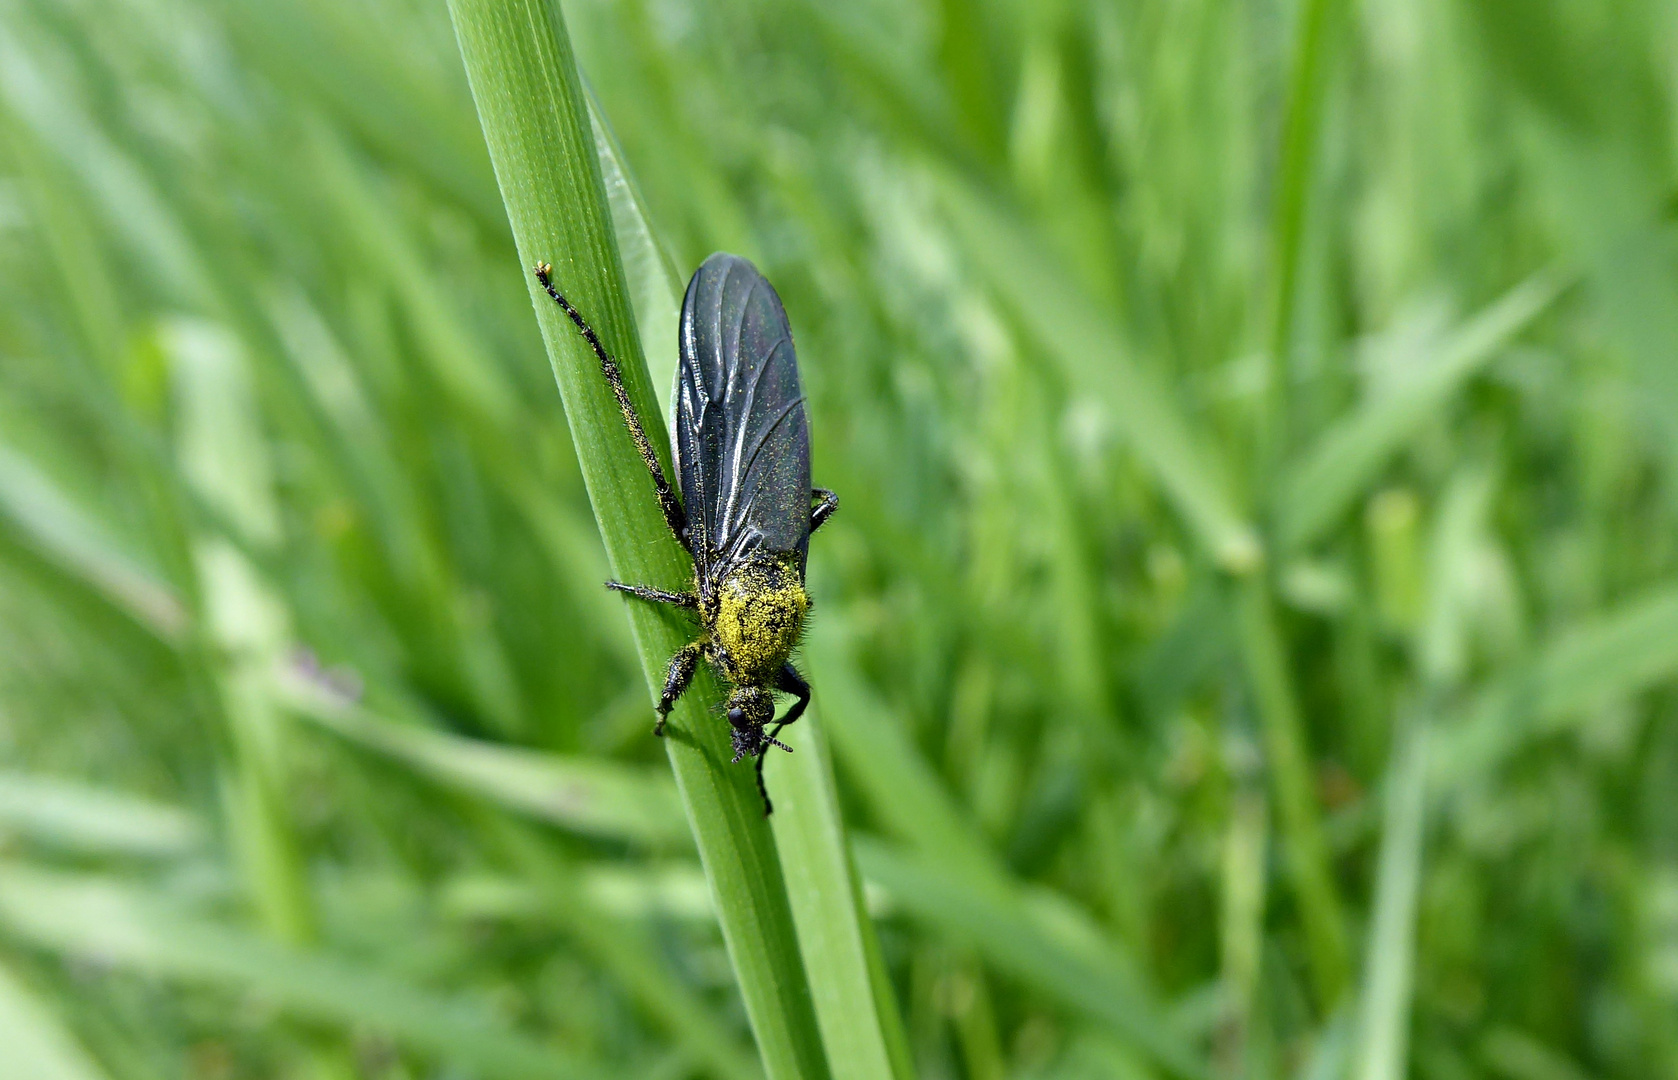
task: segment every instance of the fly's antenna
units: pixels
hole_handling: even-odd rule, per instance
[[[546,292],[576,326],[599,360],[604,377],[612,391],[635,446],[652,477],[661,510],[668,525],[679,541],[691,553],[685,512],[665,476],[651,443],[629,398],[619,366],[606,350],[595,330],[584,317],[552,283],[552,265],[546,261],[535,264],[533,271]]]
[[[773,730],[764,734],[764,752],[769,744],[778,747],[789,753],[793,752],[792,748],[775,738],[786,725],[786,721],[784,720],[776,723]],[[759,760],[761,764],[763,752],[760,752]]]

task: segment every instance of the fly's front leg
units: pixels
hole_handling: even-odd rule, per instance
[[[552,282],[552,266],[542,261],[534,267],[535,275],[550,297],[576,326],[597,357],[604,377],[613,393],[635,446],[651,476],[659,504],[667,525],[683,547],[692,553],[685,512],[675,493],[666,479],[653,447],[629,398],[619,366],[606,350],[593,328]]]
[[[828,489],[820,488],[812,488],[812,498],[818,501],[811,514],[809,531],[813,533],[827,521],[837,509],[839,501],[835,492]]]
[[[770,745],[777,745],[790,752],[790,748],[778,742],[775,738],[783,728],[799,719],[811,701],[811,688],[789,661],[784,664],[777,678],[775,689],[795,695],[797,699],[769,733],[756,763],[756,777],[766,816],[772,814],[773,806],[767,791],[763,773],[764,764]]]
[[[685,691],[695,673],[703,648],[696,642],[683,647],[672,656],[668,665],[666,682],[656,710],[658,717],[653,734],[663,736],[666,719],[676,702]]]

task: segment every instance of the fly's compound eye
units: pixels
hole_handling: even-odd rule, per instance
[[[733,707],[727,710],[727,717],[732,727],[737,728],[741,728],[746,725],[746,721],[744,713],[742,709],[738,707]]]

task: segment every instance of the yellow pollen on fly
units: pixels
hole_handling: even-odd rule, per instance
[[[754,560],[741,565],[723,581],[718,589],[716,615],[710,631],[726,660],[730,680],[743,685],[772,685],[798,641],[810,601],[791,558]]]

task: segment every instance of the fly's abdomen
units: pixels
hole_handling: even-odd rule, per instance
[[[789,554],[749,560],[736,568],[718,585],[715,621],[710,630],[730,679],[738,685],[763,686],[772,684],[797,644],[809,602],[794,555]]]

